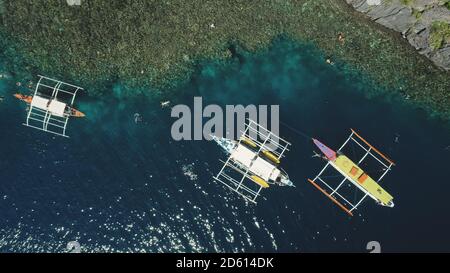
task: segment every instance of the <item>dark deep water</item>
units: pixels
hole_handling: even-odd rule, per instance
[[[281,122],[317,138],[336,149],[348,136],[350,128],[354,128],[397,163],[382,184],[394,197],[395,209],[380,207],[368,200],[351,219],[306,182],[306,178],[315,176],[323,163],[312,157],[312,142],[282,125],[280,134],[294,145],[283,164],[297,188],[270,188],[256,207],[247,203],[211,179],[221,167],[218,159],[226,156],[214,143],[205,141],[172,141],[170,134],[171,123],[170,109],[160,109],[159,100],[117,99],[92,102],[80,101],[77,106],[89,116],[84,120],[72,120],[69,125],[69,139],[54,137],[21,125],[25,118],[25,107],[10,96],[16,89],[13,79],[0,81],[0,94],[6,97],[0,105],[0,252],[16,251],[64,252],[69,241],[77,240],[85,251],[206,252],[314,252],[337,251],[366,252],[367,241],[379,241],[383,251],[450,251],[449,186],[450,138],[450,123],[428,118],[425,113],[405,104],[398,97],[382,95],[363,78],[339,72],[324,63],[323,58],[312,47],[280,42],[269,51],[255,56],[242,56],[241,62],[222,68],[210,63],[202,66],[190,83],[181,87],[178,97],[166,97],[174,104],[193,104],[193,96],[203,96],[203,104],[279,104]],[[135,111],[143,114],[143,123],[135,124],[133,118]],[[398,143],[394,142],[395,135],[400,136]]]

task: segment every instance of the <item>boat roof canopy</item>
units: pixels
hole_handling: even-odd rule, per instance
[[[274,173],[274,169],[275,170],[279,171],[277,173],[279,174],[280,172],[276,167],[263,159],[259,157],[253,162],[253,163],[251,167],[250,166],[250,171],[258,175],[263,179],[268,182],[272,177],[272,173]],[[274,177],[276,178],[278,175]]]
[[[257,155],[257,154],[240,143],[236,148],[231,154],[231,158],[241,164],[252,173],[257,175],[266,181],[275,180],[279,176],[280,172],[275,166]]]
[[[253,159],[256,157],[256,153],[255,153],[249,149],[244,146],[240,144],[239,144],[236,149],[232,152],[231,157],[236,161],[243,165],[247,168],[249,168],[251,164]]]
[[[64,113],[66,108],[66,104],[58,101],[56,100],[51,100],[49,105],[48,110],[53,114],[59,116],[64,116]]]
[[[36,107],[40,109],[46,110],[49,102],[49,99],[46,99],[39,96],[33,96],[33,98],[31,102],[31,106],[34,107]]]

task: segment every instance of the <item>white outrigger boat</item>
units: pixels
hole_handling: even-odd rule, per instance
[[[24,102],[28,105],[27,110],[26,122],[23,124],[26,126],[60,136],[67,137],[66,130],[69,118],[73,117],[80,118],[85,117],[85,114],[73,107],[74,102],[78,91],[83,90],[83,88],[44,76],[39,75],[39,79],[36,85],[33,95],[15,94],[13,95],[19,100]]]
[[[283,186],[294,186],[288,175],[283,169],[279,167],[280,160],[288,149],[289,143],[253,121],[250,119],[243,133],[239,140],[233,140],[220,137],[212,136],[212,138],[229,156],[225,162],[221,161],[224,165],[220,171],[214,179],[220,182],[249,201],[256,203],[256,199],[263,188],[268,188],[272,185]],[[260,137],[252,137],[252,135],[258,136]],[[274,146],[270,150],[269,146]]]

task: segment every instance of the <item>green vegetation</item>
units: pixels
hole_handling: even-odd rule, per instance
[[[409,5],[407,6],[414,4],[414,0],[401,0],[400,2],[405,5]]]
[[[445,41],[449,41],[450,43],[450,26],[447,22],[438,21],[434,22],[433,22],[429,39],[429,42],[432,48],[436,50],[437,49],[441,48]]]
[[[416,19],[420,19],[421,15],[422,17],[422,12],[418,10],[413,8],[412,10],[412,14],[414,15]]]
[[[437,69],[426,59],[418,55],[406,41],[356,13],[343,1],[315,0],[269,0],[259,1],[237,0],[123,0],[112,1],[96,0],[82,1],[80,6],[70,6],[64,1],[17,0],[11,1],[0,1],[1,18],[0,31],[0,55],[11,61],[9,69],[18,79],[29,80],[38,73],[60,78],[84,86],[92,96],[111,92],[111,83],[119,81],[130,87],[130,94],[137,94],[135,87],[140,86],[143,93],[168,91],[172,85],[188,79],[201,60],[226,61],[235,58],[239,50],[256,51],[266,48],[276,37],[284,36],[292,40],[313,43],[321,49],[324,55],[331,55],[339,67],[342,61],[370,76],[389,90],[398,90],[423,107],[450,115],[450,88],[449,73]],[[337,35],[341,31],[345,36],[345,43],[338,42]]]

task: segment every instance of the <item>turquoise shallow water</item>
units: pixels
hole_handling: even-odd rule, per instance
[[[297,187],[269,189],[257,206],[247,204],[211,179],[221,167],[218,159],[226,157],[215,144],[207,141],[173,141],[170,136],[170,127],[174,119],[170,117],[170,109],[160,109],[158,99],[137,98],[92,100],[82,96],[78,105],[89,117],[84,120],[72,120],[69,131],[70,139],[58,138],[21,126],[25,116],[25,107],[9,96],[16,88],[12,79],[0,81],[0,93],[7,98],[0,105],[0,212],[0,251],[65,251],[68,241],[78,240],[84,251],[209,252],[224,251],[277,252],[365,251],[367,241],[380,241],[383,251],[450,251],[450,245],[447,193],[450,189],[447,169],[450,159],[450,123],[428,118],[424,112],[407,105],[399,97],[380,94],[379,88],[369,83],[363,78],[326,65],[321,55],[313,47],[278,41],[269,51],[255,55],[245,54],[236,56],[233,62],[225,67],[210,63],[200,64],[190,83],[179,87],[178,96],[162,97],[173,102],[193,105],[193,96],[203,96],[203,104],[279,104],[281,122],[311,136],[316,136],[331,147],[338,147],[348,135],[350,128],[355,128],[370,141],[396,161],[397,165],[384,181],[383,186],[394,195],[396,207],[392,209],[380,207],[367,201],[353,218],[348,217],[306,182],[306,178],[314,176],[323,163],[312,157],[313,146],[310,141],[285,126],[281,126],[281,134],[294,145],[283,165]],[[143,117],[143,122],[135,124],[132,117],[138,111]],[[393,140],[399,135],[398,143]]]

